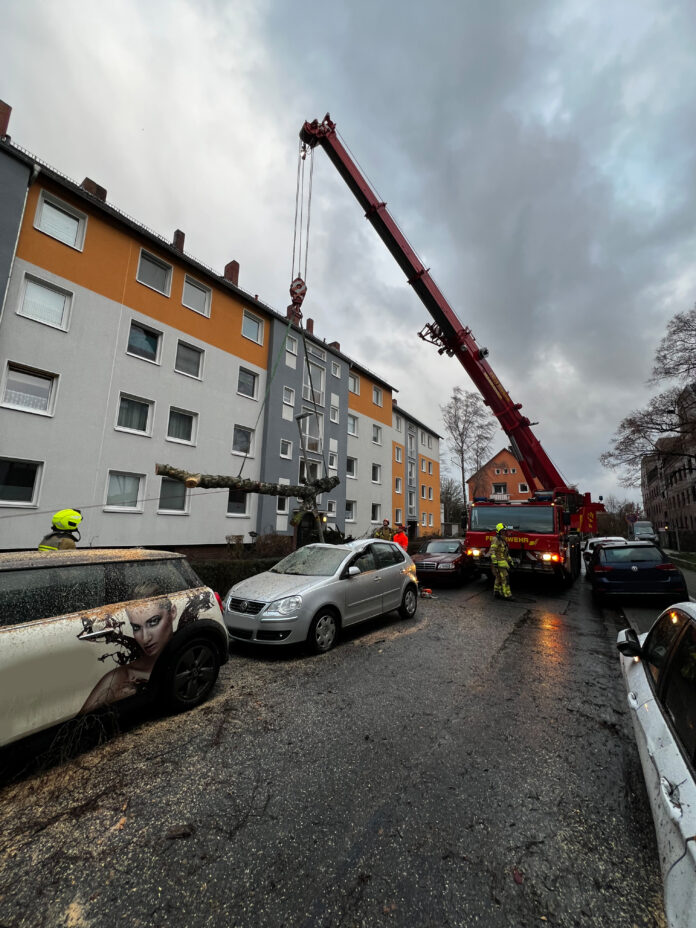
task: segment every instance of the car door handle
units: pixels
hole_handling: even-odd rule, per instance
[[[634,692],[629,692],[627,696],[627,701],[630,708],[637,710],[639,706],[639,702],[637,697]]]
[[[668,780],[664,776],[660,776],[660,789],[663,801],[669,815],[673,821],[678,821],[682,816],[682,808],[679,799],[679,790]]]
[[[379,575],[374,578],[374,582],[380,582],[382,578]]]

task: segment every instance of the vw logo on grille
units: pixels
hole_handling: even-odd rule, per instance
[[[246,612],[248,605],[248,601],[244,600],[241,600],[238,605],[238,611],[244,613],[242,612]]]
[[[638,567],[634,565],[631,568],[632,571],[634,572],[638,572]]]

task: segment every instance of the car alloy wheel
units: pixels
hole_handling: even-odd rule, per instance
[[[216,646],[201,637],[188,642],[173,656],[167,672],[164,684],[164,693],[167,704],[173,711],[182,711],[196,706],[204,701],[212,689],[218,677],[220,661]]]
[[[409,585],[404,592],[401,605],[399,609],[400,616],[405,619],[410,619],[415,615],[417,608],[417,595],[415,587]]]
[[[324,653],[330,650],[335,643],[338,632],[338,623],[335,615],[329,611],[322,611],[315,616],[311,625],[307,641],[309,648],[315,653]]]

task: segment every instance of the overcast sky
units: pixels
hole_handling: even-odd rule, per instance
[[[583,491],[638,499],[597,462],[622,417],[647,400],[652,354],[672,314],[692,307],[696,298],[696,4],[691,0],[469,0],[352,0],[346,3],[290,0],[0,0],[0,97],[13,107],[9,133],[16,142],[77,182],[87,175],[107,189],[109,202],[169,239],[176,227],[186,232],[186,252],[219,271],[233,258],[240,262],[240,286],[284,314],[289,298],[299,128],[329,110],[342,136],[460,318],[489,353],[491,367],[536,426],[534,431],[560,471]],[[397,388],[399,404],[444,434],[439,408],[457,387],[474,388],[456,359],[443,359],[415,334],[430,318],[323,152],[316,153],[305,317],[315,319],[315,331]],[[506,444],[500,431],[494,448]]]

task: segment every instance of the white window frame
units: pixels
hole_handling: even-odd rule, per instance
[[[294,408],[295,400],[295,391],[293,387],[283,386],[283,395],[282,400],[283,404],[288,406]]]
[[[402,494],[403,490],[403,482],[402,478],[397,476],[395,479],[395,494]],[[396,520],[399,521],[401,520]]]
[[[358,375],[350,372],[348,376],[348,388],[349,392],[355,395],[360,395],[360,379]]]
[[[383,408],[383,393],[382,389],[373,384],[373,404]]]
[[[320,406],[324,406],[325,375],[326,371],[324,367],[308,360],[303,369],[303,381],[302,392],[303,400],[308,401]],[[312,374],[312,388],[310,388],[309,375]]]
[[[34,227],[39,231],[79,252],[83,252],[88,216],[69,204],[43,189],[40,193],[34,220]],[[68,215],[77,220],[78,226],[76,237],[74,244],[56,236],[42,227],[43,210],[46,204]]]
[[[332,376],[340,379],[341,375],[341,366],[338,362],[331,360],[331,370]]]
[[[162,508],[161,503],[161,497],[163,482],[168,479],[175,483],[179,483],[179,481],[175,481],[171,478],[163,477],[161,478],[160,489],[160,494],[158,498],[158,502],[157,513],[160,514],[170,516],[170,515],[179,516],[189,515],[190,511],[190,489],[184,485],[184,509],[170,509]]]
[[[227,510],[227,506],[229,505],[229,498],[230,492],[241,492],[235,488],[228,488],[228,499],[226,505],[226,510],[225,514],[227,518],[244,519],[248,519],[250,514],[249,511],[249,494],[244,492],[243,496],[244,496],[245,509],[243,513],[232,513]]]
[[[337,505],[336,500],[331,499],[327,501],[327,516],[335,520],[337,512]]]
[[[524,483],[519,483],[518,486],[518,492],[521,493],[529,493],[529,489],[528,484]]]
[[[402,523],[403,519],[402,514],[402,509],[398,508],[396,509],[395,510],[395,520],[394,520],[397,524]]]
[[[209,319],[211,314],[212,292],[211,288],[206,286],[196,279],[186,273],[184,277],[184,282],[182,286],[182,296],[181,301],[183,306]],[[205,305],[203,310],[191,305],[185,299],[187,283],[193,288],[203,291],[205,295]]]
[[[205,351],[197,346],[191,344],[181,339],[177,339],[177,346],[174,361],[174,371],[177,373],[187,377],[201,381],[203,378],[203,372],[205,356]],[[199,371],[198,375],[192,374],[186,371],[181,370],[176,367],[178,350],[180,345],[191,350],[199,353],[200,360]]]
[[[421,498],[426,500],[427,496],[427,489],[425,484],[421,484]]]
[[[426,473],[427,470],[427,466],[425,458],[421,458],[421,472]]]
[[[395,429],[398,433],[402,431],[402,420],[400,416],[396,415],[395,414],[394,421],[394,425]]]
[[[402,462],[402,447],[399,445],[395,445],[395,461],[399,463]]]
[[[424,447],[426,443],[425,438],[425,432],[422,430],[420,430],[420,444]]]
[[[372,431],[372,443],[382,446],[382,427],[377,425],[373,422]]]
[[[351,414],[349,413],[347,416],[347,435],[357,437],[359,433],[359,420],[357,415]],[[350,425],[355,424],[355,430],[351,431]]]
[[[170,406],[167,422],[167,432],[165,440],[179,444],[192,446],[196,446],[197,442],[198,420],[198,413],[175,406]],[[172,412],[175,412],[192,417],[191,440],[177,438],[169,435],[169,426]]]
[[[432,449],[432,437],[431,435],[427,435],[427,447],[430,449]]]
[[[116,412],[115,430],[131,434],[151,437],[152,431],[154,416],[154,401],[126,392],[120,391]],[[119,425],[119,421],[122,399],[130,400],[143,405],[147,407],[147,413],[146,428],[143,430],[129,428],[126,426]]]
[[[297,356],[298,352],[298,339],[294,335],[288,334],[286,337],[286,352],[292,355]]]
[[[292,440],[280,438],[280,444],[279,457],[285,459],[292,459],[293,444]],[[283,453],[283,447],[285,443],[287,446],[287,453]]]
[[[8,361],[5,367],[0,395],[0,406],[22,412],[47,417],[53,417],[55,409],[59,380],[59,375],[52,372],[45,371],[12,361]],[[10,401],[6,397],[9,377],[11,370],[51,382],[45,409],[35,408]]]
[[[244,308],[241,329],[242,338],[243,337],[259,345],[264,345],[264,320],[260,317],[249,311]],[[259,333],[259,337],[255,338],[244,332],[244,326],[245,320],[248,320],[258,324]]]
[[[357,479],[358,475],[358,459],[349,455],[346,459],[346,479]],[[348,468],[348,464],[349,460],[353,462],[353,473],[349,473]]]
[[[381,465],[377,463],[372,463],[371,468],[371,482],[374,484],[381,484],[381,480],[382,470]],[[377,469],[377,479],[375,479],[375,469]]]
[[[432,461],[428,461],[428,475],[432,475],[433,473],[433,463]]]
[[[276,497],[276,514],[281,515],[289,515],[289,497],[280,495]]]
[[[432,487],[428,487],[428,500],[431,501],[433,500],[433,489]]]
[[[372,502],[371,507],[371,524],[375,524],[382,521],[381,508],[381,504]]]
[[[18,508],[37,508],[41,484],[45,462],[4,455],[0,457],[0,461],[21,464],[35,465],[36,469],[32,491],[31,499],[27,501],[4,499],[0,499],[0,504],[3,508],[7,507]]]
[[[328,468],[333,470],[337,470],[338,461],[338,457],[337,452],[328,452]]]
[[[236,456],[241,456],[247,458],[253,458],[255,455],[255,428],[238,423],[234,423],[233,427],[232,446],[231,453]],[[249,448],[248,452],[237,450],[234,449],[234,434],[237,429],[250,432]]]
[[[314,459],[300,459],[298,470],[298,484],[305,482],[322,479],[322,462]],[[309,470],[309,478],[306,477]],[[312,472],[315,472],[315,476],[312,476]]]
[[[330,422],[338,424],[339,422],[339,407],[331,405],[330,408]]]
[[[68,332],[74,293],[57,286],[33,275],[25,274],[19,303],[16,313],[22,317],[58,330]],[[30,284],[58,294],[64,297],[64,303],[62,316],[60,324],[55,323],[42,319],[23,311],[26,303],[27,292]]]
[[[317,346],[310,341],[306,341],[307,349],[307,354],[310,354],[324,362],[326,361],[326,354],[325,350]]]
[[[146,476],[138,473],[122,471],[114,469],[108,469],[107,475],[104,499],[104,511],[110,511],[132,513],[142,513],[144,509],[145,486]],[[138,487],[136,504],[134,507],[111,504],[108,501],[110,480],[112,475],[117,476],[119,475],[138,478]]]
[[[247,368],[240,366],[238,371],[237,394],[247,399],[257,400],[258,396],[259,380],[259,375],[255,372]],[[247,374],[252,375],[254,384],[252,396],[239,390],[239,381],[242,371]]]
[[[423,512],[421,518],[421,525],[425,527],[427,524],[427,516],[425,512]]]
[[[140,252],[136,277],[137,282],[151,290],[164,296],[170,297],[171,291],[173,273],[173,269],[172,265],[142,247]],[[165,289],[161,290],[144,280],[140,279],[141,265],[144,258],[166,272],[166,280]]]
[[[433,527],[434,523],[433,513],[429,513],[428,516],[428,525],[429,527]]]
[[[353,500],[346,499],[345,504],[345,523],[355,523],[357,518],[357,501]],[[348,515],[349,507],[350,505],[350,516]]]
[[[152,327],[135,319],[130,320],[126,350],[126,354],[139,360],[150,364],[160,365],[163,339],[163,332]],[[130,340],[130,334],[134,325],[149,333],[157,336],[157,348],[156,355],[154,359],[149,358],[132,351],[129,346]]]

